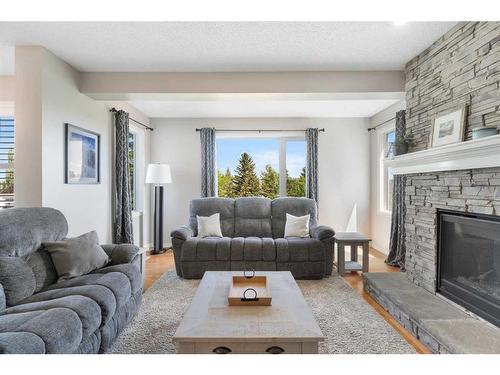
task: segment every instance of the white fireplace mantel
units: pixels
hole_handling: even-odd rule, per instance
[[[493,136],[447,145],[397,156],[392,159],[387,159],[384,161],[385,165],[392,169],[395,174],[409,174],[430,172],[459,170],[495,167],[500,167],[500,134]]]

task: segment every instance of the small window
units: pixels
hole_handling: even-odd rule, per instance
[[[385,139],[385,143],[384,147],[385,153],[385,157],[388,159],[392,159],[394,155],[394,149],[395,135],[395,131],[391,131],[386,134]]]
[[[394,125],[393,123],[377,129],[377,135],[379,155],[378,182],[379,204],[378,209],[382,212],[392,212],[392,203],[394,179],[393,171],[385,165],[385,159],[392,159],[394,155],[394,149],[395,136]]]
[[[385,210],[390,212],[392,209],[393,192],[394,180],[394,176],[393,172],[391,168],[386,167],[385,176],[386,174],[386,182],[384,190],[385,198],[384,197],[385,205]],[[391,131],[387,133],[386,132],[384,149],[385,151],[385,155],[387,159],[392,159],[394,156],[395,131]]]
[[[0,209],[14,207],[14,155],[15,143],[14,139],[15,135],[15,123],[13,117],[0,117]]]
[[[134,210],[136,209],[137,198],[136,179],[136,170],[137,172],[136,163],[136,134],[129,132],[128,141],[128,163],[130,179],[130,189],[131,209]]]

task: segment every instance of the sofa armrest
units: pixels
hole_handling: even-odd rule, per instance
[[[310,232],[312,238],[317,239],[322,241],[328,239],[333,238],[335,234],[335,231],[331,227],[323,225],[319,225],[314,227],[310,229],[311,234]]]
[[[105,245],[101,245],[104,250],[110,258],[110,263],[108,263],[108,266],[119,264],[133,263],[134,260],[140,251],[138,247],[132,244],[107,244]]]
[[[0,315],[6,308],[6,298],[2,284],[0,282]]]
[[[171,237],[173,238],[177,238],[185,241],[186,240],[191,237],[193,237],[194,234],[192,230],[189,226],[185,225],[176,228],[171,231]]]

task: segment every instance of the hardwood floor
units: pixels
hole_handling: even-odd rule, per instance
[[[363,285],[361,273],[355,272],[344,276],[345,281],[375,310],[411,345],[413,346],[418,353],[430,353],[430,351],[404,328],[387,312],[370,297],[363,289]],[[174,260],[172,251],[168,250],[166,253],[159,255],[149,255],[146,261],[146,269],[145,288],[146,290],[167,270],[175,268]],[[370,272],[399,272],[398,268],[389,266],[384,263],[385,255],[374,249],[370,249]]]

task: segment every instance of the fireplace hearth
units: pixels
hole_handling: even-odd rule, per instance
[[[437,292],[481,317],[500,327],[500,217],[491,215],[466,213],[457,211],[443,210],[438,210],[438,268]]]

